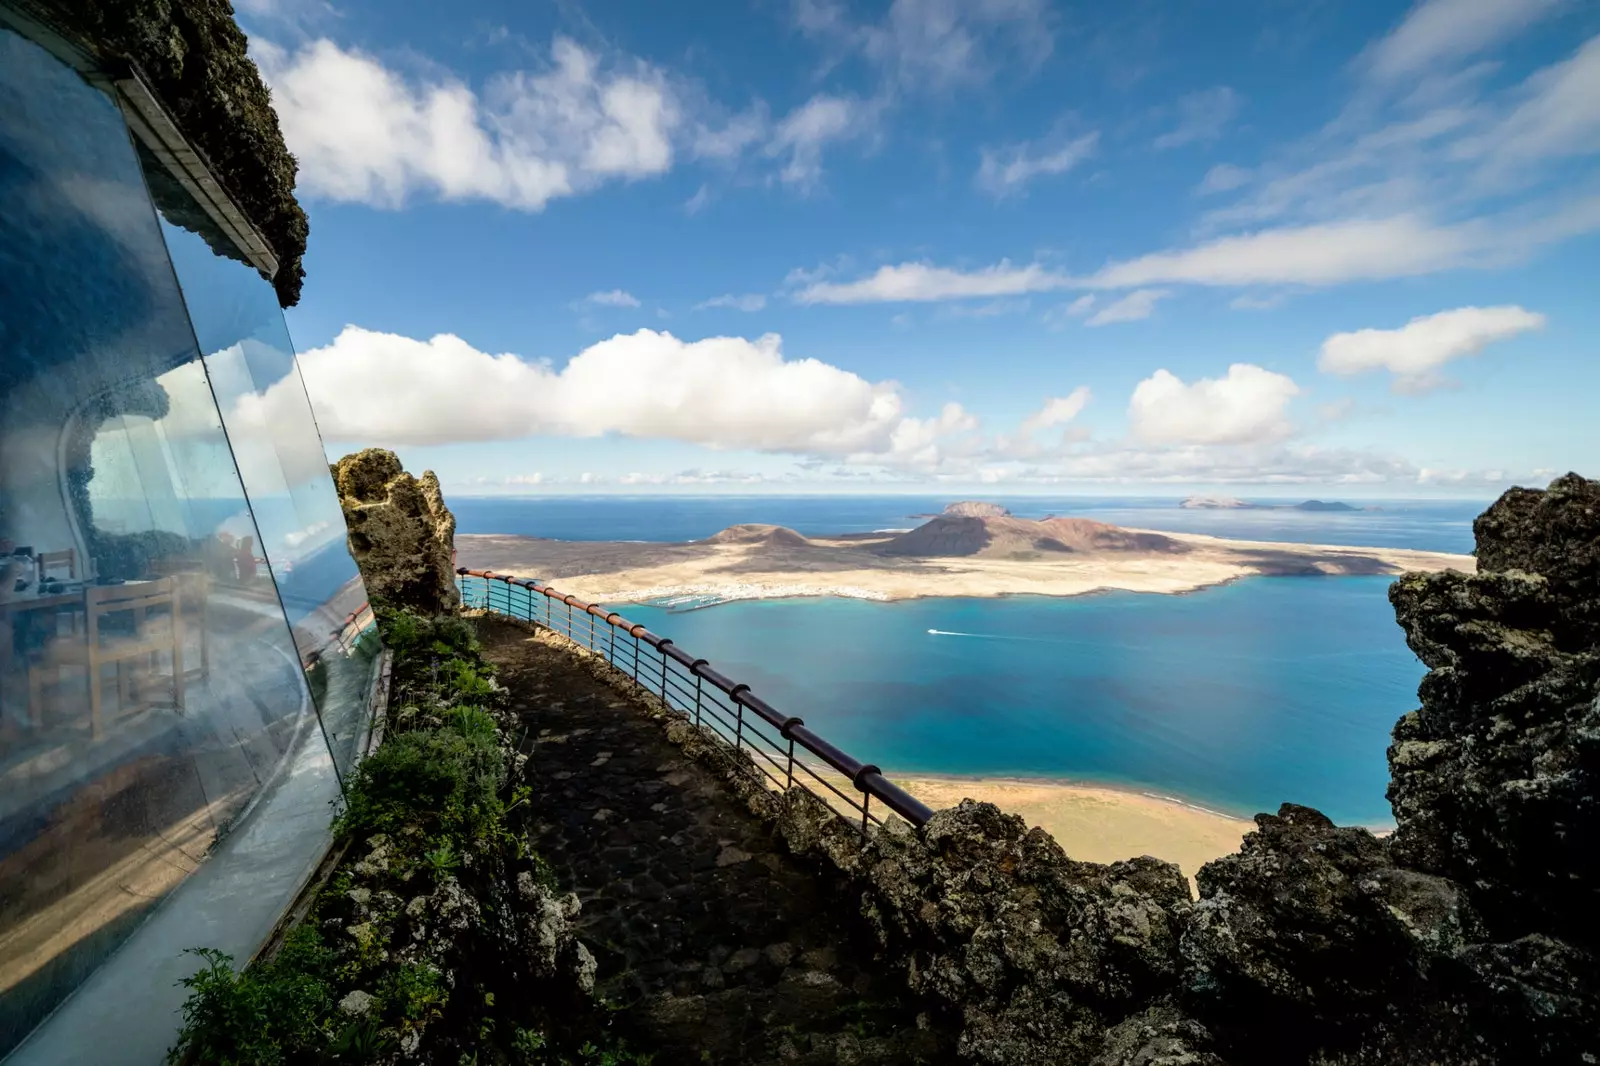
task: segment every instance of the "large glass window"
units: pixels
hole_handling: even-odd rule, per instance
[[[260,551],[287,537],[285,519],[263,531],[253,518],[132,142],[113,102],[31,42],[0,29],[0,446],[0,1055],[10,1048],[127,938],[144,916],[197,868],[220,837],[275,781],[301,745],[320,742],[301,660]],[[273,488],[294,494],[286,472]],[[313,537],[298,511],[292,528]]]
[[[282,314],[271,286],[234,251],[223,234],[210,232],[207,218],[179,184],[167,180],[154,159],[143,157],[162,219],[162,229],[260,535],[257,551],[274,578],[314,693],[330,748],[341,771],[347,771],[366,735],[372,668],[377,643],[364,588],[346,542],[346,529],[327,461]]]

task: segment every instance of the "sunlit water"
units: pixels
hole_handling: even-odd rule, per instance
[[[689,612],[630,605],[628,617],[661,632],[856,755],[896,771],[1058,777],[1126,786],[1245,816],[1289,800],[1317,807],[1343,823],[1388,824],[1385,752],[1395,718],[1413,708],[1422,666],[1408,650],[1387,599],[1387,577],[1255,578],[1184,596],[1116,593],[1074,598],[931,599],[886,603],[826,599],[742,602]],[[775,522],[815,534],[910,525],[907,516],[942,505],[935,499],[752,500],[478,500],[455,504],[464,532],[504,532],[578,539],[691,539],[741,521]],[[1471,521],[1483,503],[1384,504],[1378,512],[1182,511],[1169,501],[1079,500],[1007,502],[1020,515],[1076,513],[1122,524],[1242,537],[1468,551]]]

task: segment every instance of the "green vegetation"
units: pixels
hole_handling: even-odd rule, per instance
[[[505,698],[466,621],[384,610],[378,619],[386,644],[395,652],[394,685],[386,740],[351,776],[334,832],[348,848],[338,869],[318,890],[305,919],[284,938],[277,951],[236,974],[231,957],[208,948],[193,951],[203,966],[182,984],[189,990],[179,1039],[168,1062],[247,1066],[311,1066],[418,1061],[496,1066],[634,1066],[651,1060],[628,1050],[607,1030],[606,1012],[584,989],[580,975],[593,965],[568,928],[550,867],[532,852],[513,815],[528,792],[514,774],[514,717],[504,710]]]

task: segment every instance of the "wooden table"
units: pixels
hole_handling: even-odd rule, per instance
[[[80,586],[72,590],[56,593],[15,595],[8,601],[0,604],[0,704],[4,704],[7,713],[14,707],[24,707],[26,700],[14,703],[5,696],[4,690],[12,681],[15,619],[28,612],[55,609],[85,603],[85,588]],[[38,726],[30,719],[29,725]]]

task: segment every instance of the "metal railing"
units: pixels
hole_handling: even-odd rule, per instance
[[[678,648],[672,641],[601,606],[564,594],[541,582],[488,571],[457,568],[464,608],[485,610],[543,626],[599,656],[640,688],[719,736],[737,751],[745,751],[775,789],[803,788],[836,809],[841,805],[859,816],[859,829],[884,822],[872,801],[919,827],[931,817],[931,809],[884,777],[878,766],[861,762],[806,727],[802,719],[783,714],[740,683]],[[844,779],[838,784],[829,778],[835,774]]]

